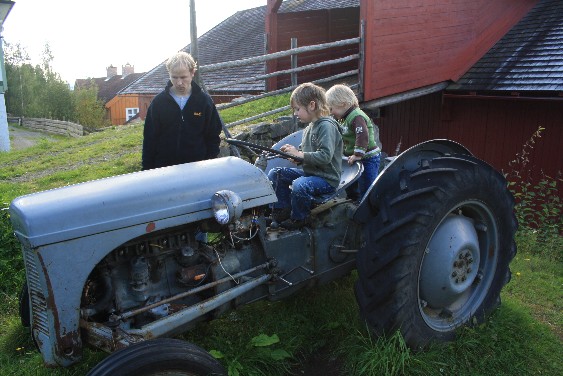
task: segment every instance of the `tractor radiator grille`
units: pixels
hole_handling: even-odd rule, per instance
[[[33,328],[38,330],[49,337],[49,332],[47,316],[47,307],[46,300],[41,288],[39,268],[37,266],[38,262],[36,254],[30,249],[25,248],[24,251],[28,285],[31,303],[31,307],[33,318]]]

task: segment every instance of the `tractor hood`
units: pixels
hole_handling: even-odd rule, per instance
[[[230,190],[239,195],[242,200],[244,209],[276,202],[277,198],[267,177],[262,171],[244,160],[233,157],[215,159],[161,168],[102,179],[14,198],[9,209],[14,229],[20,240],[24,240],[34,247],[141,224],[148,224],[165,219],[189,215],[188,222],[214,217],[211,208],[211,196],[219,190]]]

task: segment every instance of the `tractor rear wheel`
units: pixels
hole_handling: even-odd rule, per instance
[[[364,227],[366,243],[358,252],[357,261],[359,279],[355,286],[355,294],[363,317],[377,335],[400,330],[407,344],[414,349],[422,348],[431,343],[453,340],[456,329],[463,325],[483,322],[488,314],[500,304],[500,290],[510,279],[509,263],[517,253],[514,238],[517,225],[513,212],[514,201],[503,176],[486,163],[468,155],[444,156],[418,163],[417,168],[401,170],[398,180],[379,193],[376,214]]]

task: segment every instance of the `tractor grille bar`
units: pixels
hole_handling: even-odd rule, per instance
[[[37,266],[38,262],[36,254],[30,249],[24,247],[24,256],[27,275],[28,288],[30,296],[33,319],[32,324],[34,329],[38,330],[49,337],[48,321],[47,318],[47,305],[45,297],[42,292],[40,280],[40,274]]]

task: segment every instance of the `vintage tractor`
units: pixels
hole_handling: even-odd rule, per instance
[[[269,205],[277,199],[265,172],[274,166],[290,164],[278,147],[285,143],[299,144],[301,133],[297,132],[270,148],[230,139],[230,143],[262,151],[255,165],[233,156],[117,176],[19,197],[11,203],[10,212],[14,230],[23,247],[27,281],[21,303],[22,321],[30,324],[32,336],[47,366],[68,366],[80,360],[85,344],[113,353],[90,371],[90,375],[150,375],[169,372],[190,375],[224,374],[221,364],[199,347],[172,337],[187,330],[199,321],[215,318],[231,308],[261,299],[280,300],[304,288],[330,281],[358,270],[355,292],[362,316],[376,334],[399,330],[411,348],[422,348],[431,342],[452,340],[459,326],[482,322],[500,302],[500,290],[510,279],[509,263],[515,255],[513,198],[502,175],[455,142],[435,139],[412,147],[390,161],[359,204],[346,199],[342,190],[361,174],[361,166],[345,164],[339,192],[331,197],[321,197],[312,212],[311,225],[291,232],[272,225],[268,219]]]

